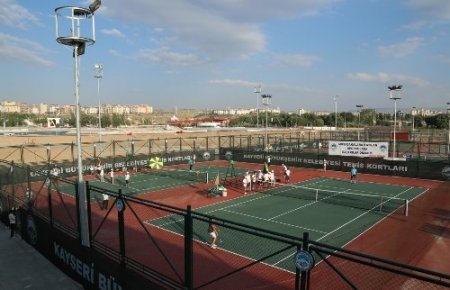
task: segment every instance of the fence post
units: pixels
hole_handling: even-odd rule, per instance
[[[186,289],[193,289],[193,223],[191,206],[188,204],[184,223],[185,245],[185,283]]]
[[[116,206],[118,210],[118,217],[119,237],[120,259],[120,267],[121,279],[122,285],[124,285],[126,281],[125,272],[126,274],[126,265],[125,260],[126,254],[125,249],[125,241],[124,220],[124,215],[123,213],[125,209],[125,203],[123,199],[122,198],[122,189],[119,189],[118,196],[118,198],[116,202]]]
[[[304,232],[303,235],[303,239],[302,250],[307,251],[309,250],[309,234],[308,232]],[[301,290],[306,290],[307,288],[307,273],[306,271],[302,271],[301,274]]]
[[[86,181],[86,200],[88,201],[87,204],[87,209],[88,227],[88,236],[90,242],[92,239],[92,227],[91,208],[91,204],[90,200],[91,196],[89,183],[90,182]]]

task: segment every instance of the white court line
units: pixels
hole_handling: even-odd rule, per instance
[[[327,232],[319,230],[303,227],[286,223],[277,221],[269,221],[273,223],[282,225],[295,228],[308,230],[309,231],[316,232],[324,234],[327,233]],[[246,214],[238,212],[227,210],[223,210],[226,212],[238,215],[240,215],[264,221],[268,221],[267,219],[259,217]]]
[[[271,218],[268,220],[272,220],[274,219],[285,215],[304,208],[312,205],[319,202],[320,201],[325,200],[329,198],[331,198],[338,195],[343,192],[346,192],[352,189],[347,189],[347,190],[339,192],[333,195],[317,200],[304,205],[294,209],[278,215]]]
[[[378,207],[380,205],[377,205],[375,206],[369,210],[368,210],[344,224],[330,232],[315,241],[319,241],[323,239],[333,233],[337,231],[351,223],[352,223],[361,217],[369,213]],[[409,188],[405,190],[394,196],[392,197],[395,198],[404,193],[414,188],[415,187],[409,187]],[[383,204],[390,200],[389,199],[384,202],[383,203]]]
[[[256,259],[246,256],[243,255],[239,253],[228,250],[219,246],[218,248],[213,251],[215,251],[220,250],[237,256],[255,263]],[[295,272],[290,271],[284,268],[278,267],[273,264],[269,264],[265,262],[259,262],[259,263],[269,267],[272,268],[288,273],[293,274],[295,274]],[[161,230],[171,233],[184,238],[184,235],[181,234],[152,224],[148,225],[153,226],[160,229]],[[198,243],[203,244],[209,247],[209,243],[207,242],[202,241],[198,239],[194,239],[192,240]]]
[[[352,223],[361,217],[369,213],[379,206],[378,205],[363,213],[349,221],[328,233],[316,240],[316,241],[320,241],[331,234],[332,234],[346,226],[351,223]],[[275,263],[274,265],[276,265],[293,256],[293,254],[289,255]],[[395,196],[393,197],[397,197],[402,194],[414,188],[415,187],[409,187],[409,188],[399,193]],[[357,236],[359,236],[366,232],[367,230],[365,231]],[[385,203],[390,200],[389,199],[384,202],[382,203]],[[383,217],[385,218],[379,219],[382,220],[387,217]],[[379,221],[376,223],[377,224]]]

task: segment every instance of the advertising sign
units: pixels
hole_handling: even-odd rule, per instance
[[[371,142],[349,141],[329,141],[329,150],[328,154],[331,155],[348,156],[361,157],[384,158],[388,158],[389,146],[388,142]]]

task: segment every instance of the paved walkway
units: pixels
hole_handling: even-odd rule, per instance
[[[61,271],[43,256],[39,252],[29,245],[17,234],[14,238],[10,238],[10,231],[4,224],[0,222],[0,289],[17,290],[21,289],[48,290],[75,290],[84,289],[81,285],[75,282]]]

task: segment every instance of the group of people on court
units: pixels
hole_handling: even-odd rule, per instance
[[[263,172],[262,170],[258,170],[258,171],[249,172],[249,171],[245,174],[243,179],[242,182],[244,190],[244,194],[245,194],[249,191],[256,190],[261,188],[264,187],[274,186],[276,182],[276,178],[275,175],[274,170]]]

